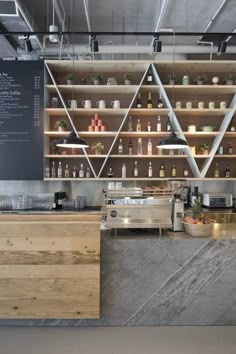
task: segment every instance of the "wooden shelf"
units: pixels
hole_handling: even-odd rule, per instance
[[[150,109],[144,108],[131,108],[129,111],[129,115],[137,115],[137,116],[141,115],[150,116],[163,115],[167,115],[170,111],[169,109],[165,108],[154,108]]]
[[[127,108],[116,109],[110,108],[103,109],[93,108],[89,109],[81,108],[74,109],[68,108],[68,112],[72,115],[83,115],[81,116],[88,115],[100,114],[103,115],[122,115],[124,116],[126,114],[127,110]],[[57,115],[57,116],[61,115],[66,116],[66,110],[63,108],[46,108],[45,111],[50,115]]]
[[[168,94],[174,90],[176,94],[177,93],[186,94],[186,93],[191,94],[191,93],[196,94],[204,94],[202,95],[209,94],[232,94],[236,93],[236,85],[215,85],[211,84],[213,85],[164,85],[164,88]]]
[[[62,159],[68,159],[72,158],[75,159],[82,158],[86,158],[86,157],[85,153],[83,156],[82,154],[76,155],[69,154],[61,155],[45,154],[44,156],[45,158]],[[105,159],[107,155],[103,154],[99,155],[95,154],[87,154],[87,157],[92,158],[102,159],[101,158]]]
[[[176,113],[177,118],[182,116],[186,116],[197,115],[200,117],[205,118],[205,116],[223,116],[227,113],[231,111],[231,109],[222,109],[218,108],[212,109],[204,108],[206,109],[200,109],[196,108],[188,109],[182,108],[184,109],[174,109],[175,115]]]
[[[216,154],[215,156],[214,154],[214,158],[223,158],[224,159],[226,158],[229,159],[227,158],[234,159],[236,158],[236,155],[232,155],[228,154],[220,155]]]
[[[137,85],[57,85],[58,88],[60,92],[65,93],[72,93],[72,92],[76,93],[101,94],[99,93],[110,94],[129,94],[127,93],[133,94],[136,92],[139,86]],[[46,87],[49,91],[50,92],[56,92],[56,87],[53,85],[46,85]]]
[[[162,159],[166,158],[171,159],[183,159],[187,158],[187,155],[159,155],[155,154],[151,155],[130,155],[124,154],[120,155],[116,154],[112,154],[108,156],[110,157],[108,158],[120,158],[143,159],[141,158],[150,159],[148,158]]]
[[[94,132],[82,131],[78,131],[79,136],[84,137],[115,137],[117,133],[118,132]],[[71,131],[58,132],[60,131],[46,131],[43,133],[47,136],[54,137],[61,137],[68,136],[70,132]]]
[[[140,178],[129,177],[125,178],[117,177],[108,178],[108,177],[94,177],[90,178],[44,178],[45,181],[92,181],[90,180],[97,181],[147,181],[166,181],[173,180],[173,177],[167,177],[163,178],[155,177],[150,178],[146,177],[138,177]],[[179,176],[174,179],[178,180],[179,179],[189,181],[236,181],[236,177],[234,178],[216,178],[212,177],[202,178],[189,177],[187,178]]]

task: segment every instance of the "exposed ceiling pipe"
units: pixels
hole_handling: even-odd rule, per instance
[[[208,29],[212,26],[213,22],[219,14],[220,12],[223,8],[227,2],[227,0],[223,0],[219,7],[218,8],[208,24],[207,25],[205,29],[204,28],[203,32],[206,33]],[[203,36],[201,36],[199,40],[200,41],[202,40]]]
[[[168,0],[164,0],[161,7],[160,13],[157,20],[155,28],[155,31],[153,32],[158,32],[158,31],[160,28],[164,14],[167,6]],[[153,38],[150,44],[152,47],[153,43]]]
[[[27,17],[21,5],[18,0],[15,0],[15,2],[17,6],[18,10],[20,10],[21,13],[24,20],[32,33],[33,32],[35,31],[33,27],[31,26],[30,22]],[[43,47],[37,35],[36,37],[35,35],[35,39],[39,47],[42,52],[44,51]]]
[[[87,22],[88,31],[91,32],[92,32],[91,27],[89,15],[88,8],[88,4],[87,0],[83,0],[84,7],[86,20]]]

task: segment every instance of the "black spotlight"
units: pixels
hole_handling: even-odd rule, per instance
[[[220,41],[218,45],[217,55],[221,55],[221,54],[226,52],[227,46],[228,43],[225,41]]]
[[[99,52],[98,40],[96,40],[96,35],[91,35],[90,40],[90,44],[91,52]]]
[[[161,52],[162,50],[162,43],[159,39],[159,37],[154,37],[153,46],[153,51],[156,52]]]
[[[28,52],[33,52],[33,48],[31,42],[29,38],[29,35],[25,35],[24,37],[24,41],[25,51]]]

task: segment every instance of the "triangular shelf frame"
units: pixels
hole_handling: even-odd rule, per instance
[[[185,137],[181,127],[170,102],[166,92],[161,81],[158,73],[156,68],[154,64],[151,64],[153,73],[154,73],[155,79],[160,88],[160,91],[167,107],[170,111],[168,114],[171,123],[173,127],[178,133],[178,137],[182,138],[180,139],[185,139]],[[191,152],[189,147],[185,147],[185,152],[187,156],[187,161],[191,169],[194,176],[195,177],[200,178],[201,174],[197,164]]]
[[[126,122],[127,118],[135,100],[139,92],[145,78],[149,69],[151,66],[151,64],[147,64],[146,69],[143,75],[136,91],[125,114],[123,119],[110,147],[110,148],[105,158],[102,166],[98,174],[98,177],[100,177],[104,169],[108,159],[111,154],[113,147],[117,140],[125,122]]]
[[[65,109],[65,113],[68,117],[71,124],[75,132],[76,131],[77,131],[73,121],[73,119],[70,114],[70,112],[69,112],[63,97],[57,84],[53,74],[49,67],[48,63],[46,62],[45,61],[45,65],[51,79],[58,95],[60,99],[64,109]],[[82,150],[84,154],[91,169],[93,176],[94,177],[95,177],[96,179],[97,175],[90,160],[86,151],[87,150],[83,148],[80,150]]]
[[[230,107],[231,111],[230,111],[225,114],[220,127],[219,130],[220,134],[216,136],[214,140],[213,139],[212,147],[209,154],[211,156],[205,161],[204,162],[201,171],[201,178],[204,178],[214,158],[218,148],[230,123],[235,113],[236,107],[236,94],[234,94],[233,98],[230,104]]]

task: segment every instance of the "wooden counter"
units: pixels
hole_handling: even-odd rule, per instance
[[[0,215],[0,318],[99,318],[100,286],[100,227],[101,213],[89,213],[73,214],[75,215],[49,215],[45,214],[35,215]]]

